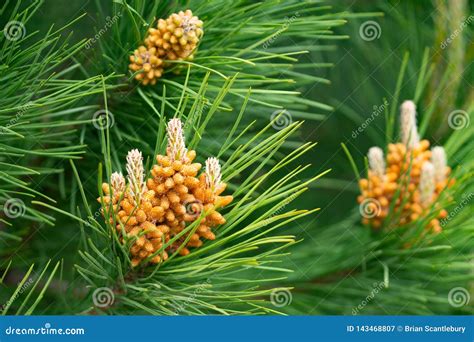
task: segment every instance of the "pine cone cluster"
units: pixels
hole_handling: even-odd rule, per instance
[[[360,180],[359,184],[362,193],[358,198],[361,213],[363,217],[363,223],[377,229],[381,227],[385,218],[389,215],[392,204],[394,202],[391,220],[397,226],[409,223],[427,215],[434,209],[437,213],[437,217],[431,220],[427,228],[437,233],[441,231],[439,219],[446,217],[447,213],[437,202],[438,197],[445,188],[453,184],[454,180],[447,181],[451,170],[447,165],[445,152],[442,147],[435,147],[430,151],[430,143],[426,140],[419,140],[416,123],[416,107],[412,101],[405,101],[401,107],[401,118],[400,116],[402,142],[388,145],[388,153],[385,161],[382,149],[373,146],[368,152],[369,167],[368,178]]]
[[[129,69],[133,72],[138,72],[134,78],[144,85],[150,84],[154,85],[163,72],[163,60],[192,60],[195,51],[203,34],[203,22],[189,10],[171,14],[167,19],[159,19],[156,28],[150,28],[142,46],[135,50],[134,55],[130,56],[130,62]]]
[[[122,243],[132,240],[130,251],[132,258],[132,265],[136,266],[146,259],[153,263],[158,263],[168,258],[168,254],[178,251],[180,255],[188,255],[191,247],[197,248],[203,244],[202,239],[212,240],[216,238],[211,229],[225,223],[225,218],[216,210],[229,204],[233,200],[232,196],[220,196],[227,186],[221,179],[221,169],[217,158],[209,158],[206,162],[205,172],[198,174],[201,169],[201,164],[193,162],[196,156],[196,151],[186,149],[181,121],[173,118],[168,124],[168,144],[166,155],[158,155],[150,173],[151,177],[144,180],[143,158],[138,150],[131,150],[127,157],[127,185],[122,174],[113,173],[110,182],[102,185],[104,196],[103,214],[116,228]],[[189,233],[183,233],[184,228],[200,219],[199,225]],[[173,244],[168,242],[175,237]],[[169,245],[165,249],[164,244]]]
[[[150,28],[145,43],[148,47],[156,47],[159,56],[167,60],[192,59],[192,55],[196,48],[203,33],[203,22],[189,10],[174,13],[166,19],[159,19],[156,28]]]
[[[135,50],[133,56],[130,56],[130,62],[129,69],[134,72],[139,72],[135,75],[135,79],[139,81],[144,85],[148,85],[149,84],[154,85],[159,77],[160,78],[163,72],[163,60],[157,57],[156,48],[148,48],[144,46],[140,46],[139,48]]]

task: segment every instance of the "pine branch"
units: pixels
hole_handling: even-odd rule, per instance
[[[82,192],[85,209],[90,215],[86,218],[76,218],[85,227],[82,241],[86,241],[80,254],[82,261],[75,266],[82,279],[76,284],[86,283],[92,292],[105,288],[112,301],[103,307],[94,305],[87,296],[81,310],[90,313],[101,309],[110,314],[122,312],[156,314],[197,314],[212,313],[235,314],[267,313],[278,312],[268,302],[268,297],[273,290],[264,284],[286,277],[280,273],[288,273],[286,266],[281,266],[282,251],[295,242],[292,235],[277,235],[276,231],[313,212],[306,210],[289,210],[285,208],[314,182],[319,176],[303,181],[298,176],[300,170],[296,170],[269,187],[264,184],[280,170],[311,148],[312,144],[307,144],[280,160],[276,159],[268,171],[263,171],[283,144],[296,130],[300,124],[296,122],[264,139],[264,131],[272,128],[270,124],[256,136],[255,141],[239,147],[223,166],[223,180],[228,182],[235,178],[247,180],[234,189],[235,203],[224,213],[227,222],[218,229],[216,240],[206,242],[204,246],[194,250],[186,256],[172,257],[156,266],[136,269],[132,268],[127,245],[121,244],[114,227],[108,224],[104,227],[95,213],[97,205],[90,205],[96,201]],[[194,111],[187,114],[184,106],[176,115],[183,119],[187,138],[191,146],[199,151],[199,144],[209,125],[214,124],[212,108],[203,113]],[[107,129],[103,134],[103,148],[108,180],[113,164],[109,147],[109,137]],[[197,224],[190,224],[183,231],[184,237],[195,229]],[[214,103],[216,108],[225,97],[228,88],[223,88],[223,93]],[[258,274],[257,278],[241,276],[242,271]],[[158,144],[158,153],[163,153],[165,146]],[[173,240],[157,251],[158,256]],[[223,145],[222,150],[235,147]],[[79,188],[84,189],[78,177]]]

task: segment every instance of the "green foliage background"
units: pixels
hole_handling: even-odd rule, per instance
[[[0,80],[0,126],[5,127],[0,142],[0,205],[19,197],[25,205],[25,214],[12,220],[0,212],[0,303],[5,314],[455,314],[472,313],[473,301],[454,307],[448,299],[451,290],[462,287],[472,298],[474,230],[471,201],[456,210],[473,193],[473,124],[455,131],[446,123],[449,112],[462,109],[473,123],[474,108],[472,22],[459,30],[473,12],[467,1],[401,1],[390,1],[380,5],[369,1],[322,3],[315,1],[133,1],[93,2],[48,0],[5,3],[1,13],[1,26],[14,19],[25,26],[25,36],[16,42],[1,37]],[[114,170],[123,169],[125,153],[133,147],[142,150],[148,163],[164,148],[164,124],[174,115],[186,122],[186,139],[198,152],[201,163],[207,156],[218,155],[224,165],[224,177],[237,201],[226,213],[228,223],[219,229],[218,239],[184,259],[176,258],[158,267],[131,269],[125,248],[117,243],[98,213],[98,185]],[[387,144],[387,132],[396,130],[397,122],[390,123],[403,99],[415,99],[424,137],[445,147],[457,181],[450,198],[443,199],[446,208],[457,213],[440,234],[406,249],[406,244],[419,234],[423,221],[401,231],[373,233],[361,225],[356,203],[357,177],[351,169],[347,150],[363,176],[365,170],[364,157],[369,147]],[[180,62],[153,87],[138,87],[127,70],[128,56],[142,40],[150,21],[188,7],[205,22],[205,34],[193,63]],[[112,112],[114,123],[108,130],[97,130],[92,119],[99,109]],[[115,301],[102,308],[92,301],[95,289],[110,288]],[[389,106],[354,139],[353,133],[385,100]],[[371,20],[378,25],[378,37],[364,41],[361,27]],[[454,32],[458,32],[445,49],[441,44]],[[20,112],[20,120],[10,122]]]

